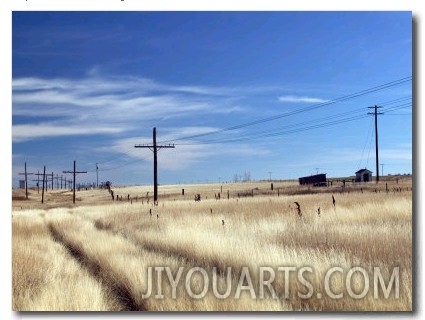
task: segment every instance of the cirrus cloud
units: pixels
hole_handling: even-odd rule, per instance
[[[329,100],[314,97],[300,96],[286,95],[288,96],[282,96],[278,97],[278,100],[281,102],[285,102],[304,103],[325,103],[329,101]]]

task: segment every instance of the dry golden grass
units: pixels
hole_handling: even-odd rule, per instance
[[[55,193],[50,192],[50,210],[25,210],[26,206],[41,207],[33,201],[14,201],[13,224],[13,310],[157,310],[178,311],[263,310],[267,311],[288,310],[353,311],[386,310],[412,311],[412,203],[411,180],[388,181],[390,192],[385,193],[385,182],[380,184],[349,185],[342,193],[341,187],[310,189],[297,186],[292,183],[276,183],[273,192],[269,188],[271,183],[224,185],[220,201],[213,196],[222,190],[220,185],[185,186],[185,196],[181,195],[182,186],[160,186],[160,205],[155,206],[145,198],[150,187],[113,188],[115,193],[123,196],[123,201],[112,201],[106,190],[84,191],[77,193],[81,200],[74,206],[62,207],[64,193],[56,195],[59,208],[53,208]],[[379,299],[374,298],[373,270],[378,266],[387,284],[394,267],[400,267],[400,294],[397,300],[392,293],[386,300],[381,289]],[[353,299],[347,292],[345,280],[348,271],[354,267],[362,267],[369,275],[370,289],[363,299]],[[185,284],[185,275],[194,267],[202,268],[208,273],[210,282],[208,291],[202,299],[195,299],[189,296]],[[304,277],[314,286],[314,294],[307,299],[300,298],[297,293],[307,293],[308,288],[297,279],[297,272],[291,273],[287,284],[278,267],[311,267],[312,272],[305,272]],[[168,267],[175,277],[180,266],[184,269],[175,293],[175,300],[165,269],[162,274],[162,299],[155,298],[158,275],[154,267]],[[277,274],[272,286],[279,299],[273,299],[267,287],[260,285],[260,271],[262,267],[272,268]],[[218,269],[218,292],[227,292],[227,267],[232,267],[230,281],[231,292],[228,299],[217,299],[212,290],[212,268]],[[336,272],[331,278],[331,291],[344,294],[341,299],[333,299],[325,294],[324,281],[327,270],[335,266],[343,268],[343,274]],[[253,292],[245,287],[239,298],[235,300],[241,273],[248,270],[251,277]],[[190,280],[190,288],[198,294],[203,288],[202,278],[198,271]],[[363,278],[356,272],[352,278],[351,287],[358,295],[364,287]],[[153,267],[152,274],[153,292],[151,298],[142,298],[148,287],[148,267]],[[254,190],[254,197],[239,197],[247,190]],[[192,196],[197,193],[202,193],[202,200],[196,203]],[[298,216],[294,201],[301,205],[302,217]],[[394,187],[403,188],[402,192],[393,191]],[[259,298],[264,288],[265,299]],[[332,194],[336,201],[336,207],[332,203]],[[232,196],[227,200],[227,189]],[[127,194],[133,200],[128,203]],[[320,216],[316,213],[320,206]],[[290,295],[285,299],[285,291]]]
[[[13,218],[12,251],[12,260],[13,310],[26,311],[58,311],[77,310],[100,311],[116,310],[118,304],[108,290],[92,277],[76,260],[69,256],[62,245],[54,242],[46,225],[37,211],[18,215]]]

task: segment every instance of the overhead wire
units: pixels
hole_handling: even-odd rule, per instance
[[[206,140],[193,142],[188,142],[176,143],[176,145],[191,145],[212,144],[229,143],[246,141],[274,137],[320,128],[336,125],[352,121],[363,119],[369,116],[368,114],[364,113],[364,108],[363,108],[321,118],[306,122],[298,123],[290,125],[286,125],[284,131],[271,132],[268,130],[260,132],[254,132],[239,136],[234,138]],[[393,107],[387,110],[389,112],[407,107],[408,103],[402,105]],[[316,122],[320,122],[317,124],[311,124]],[[325,120],[329,120],[330,121],[322,122]]]
[[[363,119],[369,116],[364,112],[364,108],[360,108],[299,123],[285,125],[284,130],[280,127],[247,133],[242,133],[233,138],[218,138],[207,140],[193,140],[196,139],[230,131],[234,131],[252,126],[261,124],[310,111],[326,106],[349,100],[375,92],[386,89],[411,81],[413,77],[409,76],[351,94],[321,103],[288,112],[257,120],[229,127],[211,131],[204,133],[186,136],[162,141],[158,141],[158,143],[167,143],[176,142],[175,145],[194,145],[209,144],[230,143],[248,141],[259,139],[278,137],[289,134],[336,125],[357,120]],[[133,147],[131,147],[124,152],[113,158],[102,162],[97,162],[97,165],[103,165],[129,155]],[[411,102],[387,108],[384,113],[389,113],[411,106]],[[380,105],[390,105],[411,99],[411,97],[403,97],[380,103]],[[108,171],[117,169],[141,161],[138,158],[137,160],[114,167],[102,169],[98,171]],[[178,144],[177,141],[183,141]]]
[[[365,142],[362,151],[359,163],[358,164],[357,168],[361,168],[361,165],[363,161],[364,153],[365,150],[370,138],[368,137],[373,134],[372,133],[373,124],[374,122],[372,116],[370,119],[370,124],[367,132]]]
[[[361,96],[392,87],[405,83],[412,80],[412,76],[409,76],[367,89],[331,100],[288,112],[257,120],[242,124],[198,134],[161,141],[158,143],[170,143],[174,141],[178,141],[185,140],[202,137],[223,132],[230,131],[268,122],[287,117],[297,114],[309,111],[340,102],[352,99]]]

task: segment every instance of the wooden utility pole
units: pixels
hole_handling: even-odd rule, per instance
[[[73,171],[63,171],[63,173],[72,173],[73,175],[73,203],[75,204],[75,196],[76,188],[75,190],[76,178],[76,174],[81,173],[87,173],[87,171],[76,171],[76,162],[74,159],[73,166]]]
[[[33,180],[33,181],[37,181],[37,189],[39,194],[39,192],[40,176],[43,176],[43,174],[39,173],[39,169],[37,173],[34,173],[34,175],[37,175],[37,180]]]
[[[39,180],[39,176],[42,174],[39,173],[39,169],[37,172],[37,189],[39,194],[39,185],[40,181]]]
[[[98,163],[96,163],[96,186],[98,189]]]
[[[161,149],[162,148],[174,148],[176,147],[172,144],[166,145],[160,145],[158,146],[156,142],[156,128],[153,128],[153,143],[152,145],[146,144],[141,144],[135,145],[135,148],[149,148],[154,154],[154,203],[157,204],[158,196],[158,185],[157,166],[157,151]]]
[[[44,197],[45,181],[45,176],[46,166],[44,166],[43,177],[42,192],[42,198],[41,203],[44,203]]]
[[[19,173],[19,175],[25,175],[25,185],[26,199],[28,199],[28,183],[27,176],[29,175],[33,175],[33,173],[27,173],[27,170],[26,163],[25,161],[24,172],[25,173]]]
[[[373,108],[374,109],[374,113],[370,112],[368,114],[374,115],[375,119],[375,143],[376,165],[376,181],[378,184],[379,180],[379,161],[378,142],[378,115],[383,114],[383,113],[377,111],[379,107],[380,108],[383,108],[381,107],[376,105],[372,107],[368,107],[369,109]]]

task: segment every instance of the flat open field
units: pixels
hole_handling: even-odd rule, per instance
[[[72,204],[72,192],[68,190],[48,190],[41,204],[41,190],[29,189],[29,200],[25,199],[25,190],[12,190],[12,260],[13,310],[82,311],[91,310],[114,311],[128,310],[135,311],[248,311],[252,310],[275,311],[359,311],[382,310],[412,311],[412,177],[395,177],[379,183],[356,184],[335,182],[329,187],[300,187],[296,181],[274,181],[272,191],[270,182],[256,182],[221,184],[159,186],[159,204],[154,206],[151,187],[113,187],[114,201],[108,190],[84,190],[76,192],[76,203]],[[201,194],[201,201],[193,201],[196,194]]]

